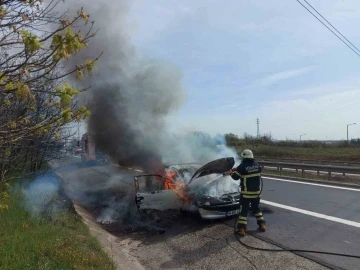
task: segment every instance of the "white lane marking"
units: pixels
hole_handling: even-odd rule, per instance
[[[313,216],[319,218],[325,219],[327,220],[336,222],[351,226],[360,228],[360,223],[343,219],[318,213],[293,207],[269,201],[263,200],[260,201],[264,204],[265,204],[284,209],[300,213],[307,215]]]
[[[263,176],[263,178],[273,180],[287,182],[302,184],[309,185],[324,187],[338,189],[344,190],[355,191],[360,192],[360,187],[359,189],[346,187],[335,186],[329,185],[321,184],[306,182],[299,181],[293,180],[282,179],[270,177],[267,177]]]
[[[82,158],[81,157],[73,155],[72,157],[78,158]]]

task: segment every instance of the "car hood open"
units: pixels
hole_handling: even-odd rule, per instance
[[[225,157],[227,158],[223,158],[212,161],[204,165],[197,170],[191,178],[189,182],[189,184],[195,179],[212,174],[222,174],[228,171],[234,167],[235,161],[233,157]]]

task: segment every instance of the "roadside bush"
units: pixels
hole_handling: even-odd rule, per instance
[[[73,121],[80,121],[89,115],[89,111],[84,107],[79,107],[76,102],[76,97],[87,88],[75,89],[68,82],[72,79],[82,80],[86,76],[90,76],[99,56],[73,66],[69,61],[74,56],[87,47],[90,40],[96,33],[92,31],[93,23],[89,21],[89,17],[82,8],[75,15],[68,12],[63,13],[56,10],[57,5],[61,5],[61,1],[28,0],[26,1],[8,0],[0,2],[0,25],[2,36],[0,43],[0,182],[5,181],[6,175],[16,170],[36,172],[59,152],[57,144],[63,136],[63,128]]]

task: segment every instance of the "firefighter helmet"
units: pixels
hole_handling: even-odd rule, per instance
[[[251,150],[247,149],[246,149],[242,151],[241,154],[241,159],[245,159],[246,158],[250,159],[254,159],[253,152]]]

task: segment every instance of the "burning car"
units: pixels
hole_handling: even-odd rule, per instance
[[[235,161],[233,157],[228,157],[212,161],[202,166],[198,164],[191,163],[166,166],[163,174],[148,174],[138,175],[134,177],[135,187],[136,192],[135,199],[137,207],[140,212],[145,212],[155,210],[179,209],[183,210],[198,211],[203,219],[213,219],[222,218],[235,215],[239,213],[240,196],[239,183],[235,181],[229,176],[223,176],[223,173],[233,168]]]

